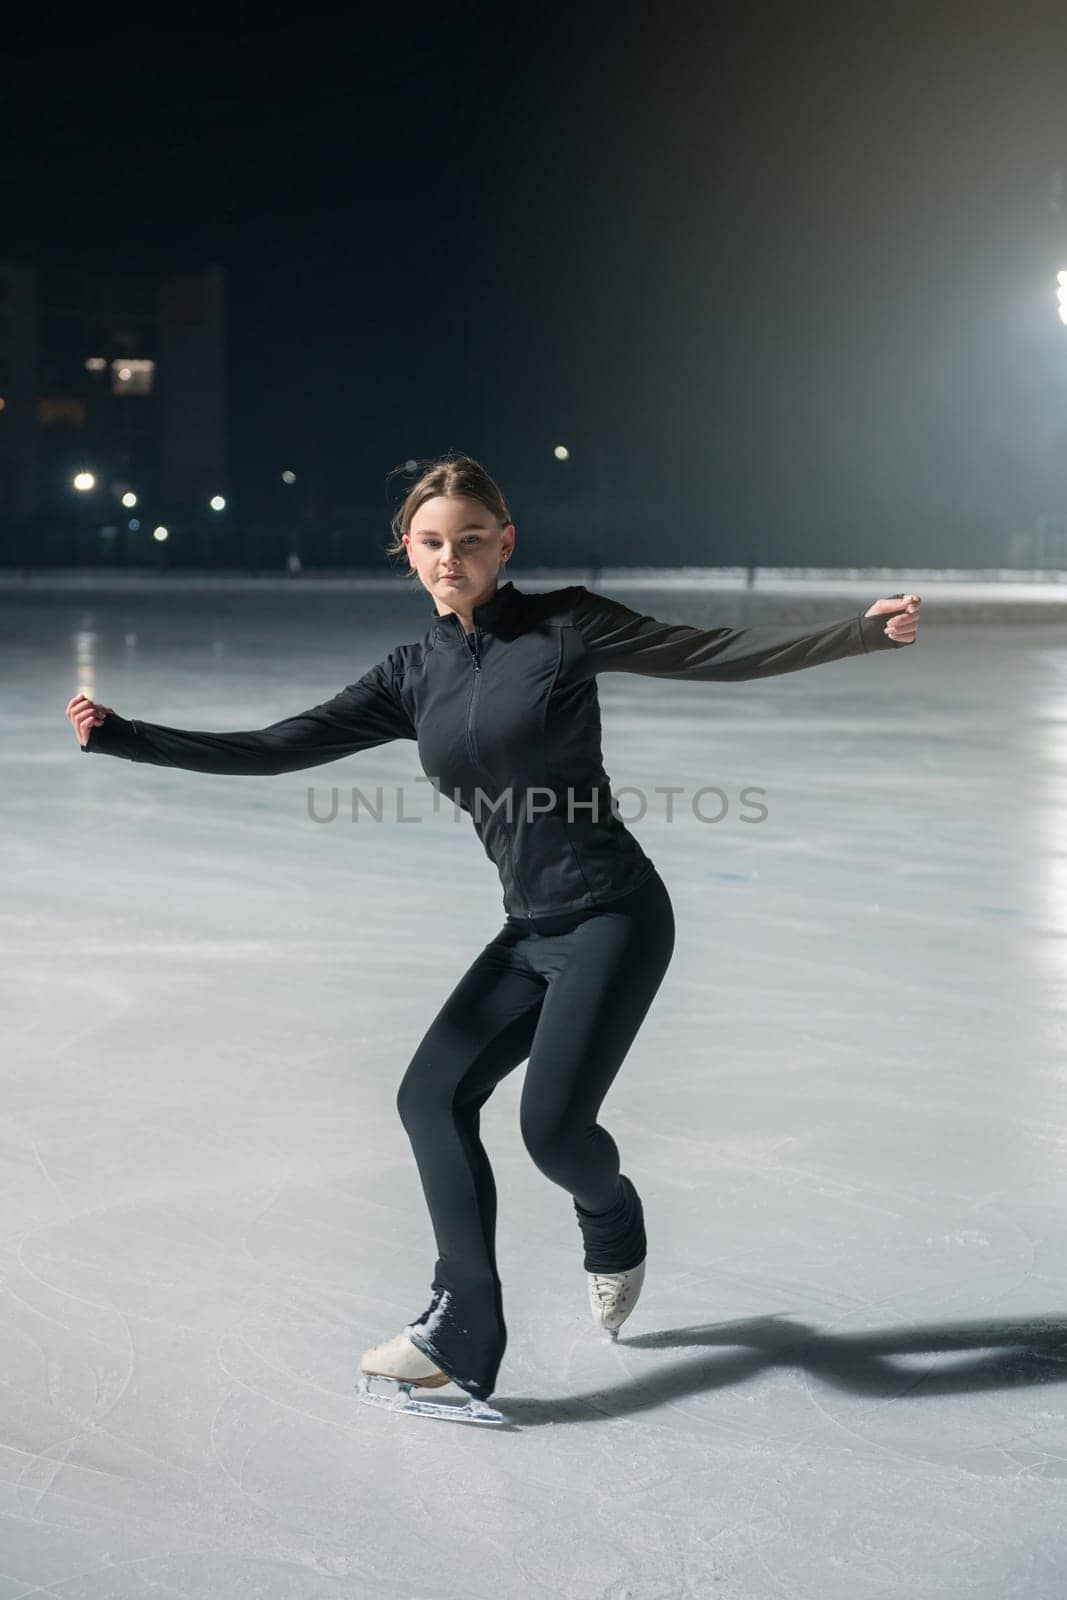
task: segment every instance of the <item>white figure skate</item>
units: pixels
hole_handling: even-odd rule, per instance
[[[499,1424],[503,1422],[503,1415],[469,1394],[465,1405],[448,1402],[437,1402],[411,1397],[411,1387],[435,1389],[453,1381],[413,1344],[405,1331],[365,1352],[360,1360],[359,1398],[366,1403],[378,1405],[393,1411],[440,1417],[455,1421]]]
[[[613,1342],[618,1336],[618,1330],[636,1306],[644,1281],[646,1264],[643,1260],[635,1268],[619,1273],[587,1273],[588,1300],[593,1319],[597,1326],[607,1331]]]

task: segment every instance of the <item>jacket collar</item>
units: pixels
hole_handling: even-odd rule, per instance
[[[510,580],[497,588],[488,600],[474,607],[472,617],[475,627],[494,628],[507,613],[520,594]],[[462,630],[462,625],[458,617],[452,612],[442,614],[437,612],[436,605],[431,605],[431,626],[437,636],[457,636]]]

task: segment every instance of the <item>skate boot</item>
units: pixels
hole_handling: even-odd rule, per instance
[[[454,1381],[416,1347],[405,1332],[369,1349],[361,1357],[358,1393],[361,1400],[387,1409],[466,1422],[503,1423],[502,1415],[474,1396],[468,1395],[465,1406],[449,1402],[436,1402],[412,1397],[411,1388],[436,1389]]]
[[[584,1243],[588,1302],[594,1322],[614,1340],[618,1338],[618,1330],[635,1308],[644,1282],[647,1246],[642,1203],[630,1179],[620,1173],[620,1200],[606,1212],[595,1213],[584,1210],[575,1200],[574,1205]]]
[[[638,1266],[628,1271],[611,1274],[587,1273],[588,1302],[594,1322],[601,1328],[606,1330],[612,1340],[617,1339],[619,1329],[634,1309],[643,1285],[645,1274],[645,1264],[643,1260]]]

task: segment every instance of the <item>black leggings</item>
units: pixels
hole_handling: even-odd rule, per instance
[[[414,1151],[438,1249],[431,1306],[405,1330],[418,1348],[465,1390],[484,1400],[494,1388],[507,1337],[495,1251],[497,1198],[493,1174],[479,1132],[479,1111],[501,1079],[528,1058],[519,1119],[523,1140],[540,1171],[571,1194],[585,1240],[587,1270],[626,1271],[645,1246],[640,1201],[620,1168],[619,1151],[610,1133],[596,1122],[597,1114],[657,991],[673,953],[675,930],[672,902],[655,868],[636,889],[602,907],[535,922],[510,917],[450,993],[416,1051],[398,1090],[397,1107]],[[601,1213],[586,1224],[581,1212]]]

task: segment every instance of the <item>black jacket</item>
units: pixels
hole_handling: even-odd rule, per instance
[[[827,625],[705,629],[657,620],[577,585],[548,593],[526,594],[509,581],[473,613],[474,631],[468,635],[455,613],[433,614],[424,638],[398,648],[331,699],[259,731],[220,733],[186,731],[111,714],[93,730],[83,750],[202,772],[267,775],[309,768],[397,739],[417,739],[422,768],[435,787],[467,811],[503,883],[505,912],[516,917],[548,917],[595,906],[635,889],[654,866],[613,808],[608,775],[603,770],[596,673],[613,670],[690,681],[741,680],[785,673],[874,650],[908,648],[884,635],[888,613],[867,619],[861,613]]]

